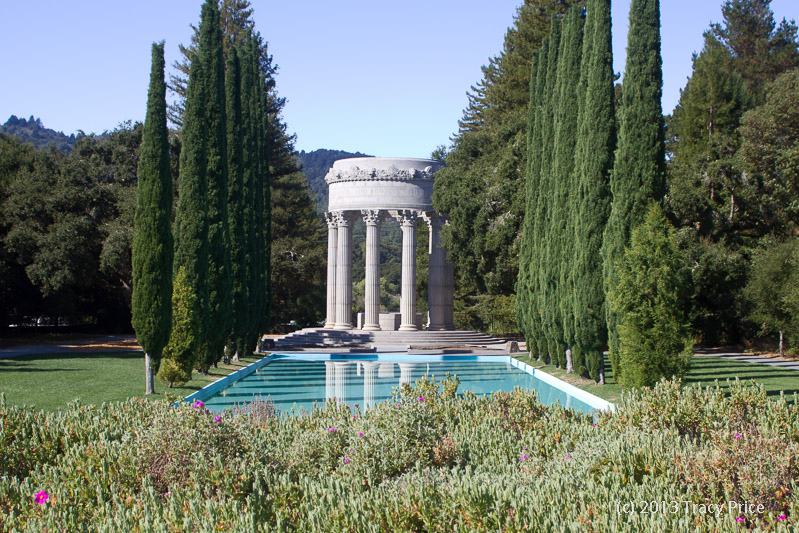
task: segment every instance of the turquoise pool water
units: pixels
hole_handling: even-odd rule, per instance
[[[511,391],[516,387],[536,390],[541,402],[548,405],[557,403],[587,413],[595,411],[591,405],[544,381],[514,366],[507,357],[497,361],[487,361],[483,358],[468,358],[426,361],[419,358],[397,357],[393,359],[385,357],[341,356],[325,360],[319,356],[304,358],[296,354],[285,358],[279,357],[227,386],[206,397],[198,396],[209,410],[219,411],[247,403],[254,398],[270,398],[281,412],[310,410],[314,404],[334,398],[351,406],[357,404],[363,409],[390,398],[393,389],[404,383],[413,383],[424,376],[434,377],[439,382],[448,373],[460,379],[459,392],[472,391],[478,394],[489,394],[496,391]]]

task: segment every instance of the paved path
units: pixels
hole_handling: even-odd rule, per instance
[[[777,368],[792,370],[799,372],[799,360],[791,360],[781,359],[777,357],[768,358],[750,354],[712,349],[706,350],[697,350],[697,355],[703,355],[712,356],[750,363],[760,364]]]
[[[54,341],[50,342],[15,346],[7,348],[0,348],[0,359],[12,358],[25,355],[61,353],[89,351],[136,351],[141,349],[135,345],[135,337],[131,335],[112,335],[110,336],[101,336],[67,339],[62,342]]]

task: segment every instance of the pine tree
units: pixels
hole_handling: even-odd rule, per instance
[[[577,134],[578,96],[580,82],[582,43],[582,20],[578,10],[574,9],[565,17],[559,55],[558,76],[558,96],[557,121],[554,142],[552,174],[554,183],[553,211],[552,222],[554,229],[552,237],[555,242],[555,253],[552,258],[554,285],[554,303],[556,307],[553,317],[555,329],[563,342],[564,358],[567,373],[574,373],[573,351],[565,349],[573,345],[573,295],[571,271],[575,249],[573,223],[577,214],[575,207],[576,193],[573,175],[574,155]],[[582,374],[582,366],[578,369]]]
[[[575,156],[575,176],[578,206],[575,217],[575,260],[573,264],[574,308],[574,334],[576,351],[584,360],[589,376],[604,384],[603,351],[607,341],[607,328],[604,311],[605,293],[603,285],[601,249],[604,229],[610,210],[610,195],[609,182],[616,142],[612,56],[611,11],[609,0],[592,0],[588,7],[583,53],[583,69],[585,76],[584,100],[580,107],[579,126]]]
[[[163,350],[170,336],[173,250],[171,227],[171,216],[173,199],[167,124],[166,119],[166,87],[164,79],[164,43],[152,45],[152,62],[148,102],[138,168],[137,200],[134,223],[134,234],[132,246],[132,265],[133,289],[131,305],[132,322],[137,338],[145,353],[146,395],[154,392],[153,372],[157,371]]]
[[[204,109],[207,128],[206,147],[206,173],[208,208],[208,265],[209,327],[204,336],[204,341],[197,363],[197,369],[204,373],[223,356],[225,344],[229,336],[232,322],[232,285],[229,242],[229,227],[227,203],[228,185],[225,88],[222,37],[217,0],[207,0],[202,7],[199,31],[198,59],[205,74],[205,104]]]
[[[174,366],[193,368],[198,356],[208,326],[208,221],[207,214],[208,208],[205,153],[206,121],[204,107],[204,72],[200,61],[195,58],[189,78],[183,123],[177,210],[174,225],[175,242],[174,275],[183,270],[185,277],[185,284],[194,295],[198,312],[190,316],[190,324],[181,324],[181,330],[190,331],[191,349],[175,351],[188,360],[182,361],[173,361]]]
[[[660,51],[660,17],[659,0],[633,0],[631,4],[626,67],[623,83],[622,104],[618,136],[618,148],[610,184],[612,195],[611,212],[605,230],[602,250],[605,293],[610,293],[618,284],[618,268],[630,239],[631,231],[642,221],[651,200],[661,201],[665,191],[664,125],[661,108],[662,82],[662,63]],[[619,381],[623,380],[618,363],[619,359],[618,324],[620,318],[615,310],[619,307],[609,303],[607,319],[610,353],[615,378]]]
[[[609,297],[619,316],[619,333],[618,364],[620,368],[621,384],[626,388],[652,386],[662,378],[682,377],[689,368],[693,350],[693,344],[688,317],[690,286],[690,279],[679,252],[675,231],[657,203],[653,201],[645,213],[643,221],[633,230],[630,245],[626,250],[618,268],[618,282]]]
[[[228,184],[228,210],[232,288],[232,326],[227,352],[243,356],[247,351],[248,292],[245,258],[246,234],[244,221],[245,205],[243,186],[242,92],[241,79],[241,70],[238,49],[233,46],[228,53],[226,73],[226,97]]]

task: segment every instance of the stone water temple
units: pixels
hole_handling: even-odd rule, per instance
[[[329,211],[325,214],[328,227],[328,259],[326,320],[323,328],[309,328],[289,334],[275,341],[275,347],[284,350],[301,349],[313,347],[358,347],[401,351],[413,348],[484,347],[504,345],[504,341],[473,331],[455,330],[453,313],[454,283],[453,265],[448,261],[445,249],[441,247],[440,230],[448,223],[446,214],[434,212],[432,197],[435,173],[444,165],[438,161],[424,159],[363,157],[335,161],[325,178],[329,188]],[[380,225],[394,221],[400,224],[402,235],[400,312],[380,312]],[[352,305],[353,279],[352,274],[353,226],[360,216],[366,225],[365,276],[365,311],[354,318]],[[417,312],[416,275],[416,225],[425,222],[429,231],[428,317]]]
[[[434,211],[432,203],[434,176],[443,163],[431,160],[369,157],[337,160],[324,178],[329,186],[329,210],[326,214],[328,229],[327,313],[325,328],[341,330],[361,329],[367,331],[393,330],[412,331],[423,329],[423,317],[416,310],[416,225],[424,219],[429,229],[429,305],[428,330],[453,329],[453,268],[440,244],[440,231],[447,217]],[[380,224],[391,219],[399,222],[402,232],[401,294],[400,313],[380,313]],[[357,217],[362,217],[366,225],[365,284],[365,310],[361,321],[353,325],[352,306],[352,228]]]

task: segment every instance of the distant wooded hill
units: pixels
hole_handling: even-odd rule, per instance
[[[51,146],[64,153],[69,153],[73,148],[78,138],[73,134],[68,136],[63,133],[44,127],[40,119],[32,116],[29,119],[19,118],[12,114],[7,122],[0,127],[0,132],[13,136],[25,143],[31,142],[37,150]]]
[[[318,149],[310,152],[301,151],[298,155],[299,160],[308,182],[312,193],[316,197],[318,211],[322,213],[327,210],[328,200],[328,187],[324,180],[325,175],[332,165],[335,160],[359,157],[371,157],[360,152],[352,153],[340,150]]]

